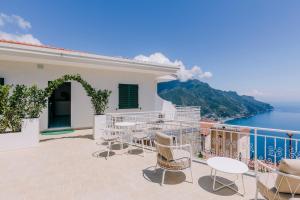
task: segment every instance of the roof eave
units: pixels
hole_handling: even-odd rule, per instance
[[[50,64],[71,66],[78,67],[88,67],[98,69],[118,70],[135,71],[141,71],[157,73],[170,74],[175,73],[179,68],[179,66],[161,64],[149,63],[127,59],[111,57],[85,53],[77,52],[69,52],[57,49],[47,49],[40,47],[29,47],[20,45],[12,44],[0,44],[0,60],[16,61],[21,62],[29,62],[45,64]]]

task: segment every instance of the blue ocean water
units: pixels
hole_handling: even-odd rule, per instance
[[[256,127],[269,128],[276,129],[291,130],[300,131],[300,104],[292,103],[294,104],[274,104],[274,110],[270,112],[257,115],[250,117],[231,120],[226,122],[226,124],[238,125]],[[271,138],[258,137],[257,146],[258,144],[257,156],[262,159],[274,160],[279,161],[284,157],[293,158],[300,156],[300,140],[290,140],[287,133],[279,133],[268,131],[259,131],[258,135],[259,134],[263,135],[281,137],[275,140]],[[250,144],[253,148],[254,144],[254,137],[255,136],[251,135],[250,140]],[[300,139],[300,135],[295,134],[291,137],[294,139]],[[253,150],[250,154],[253,159],[254,155]],[[252,135],[254,132],[252,129]],[[265,143],[267,147],[265,149]]]

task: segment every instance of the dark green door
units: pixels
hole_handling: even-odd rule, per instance
[[[71,83],[69,82],[65,82],[65,83],[58,87],[52,94],[48,101],[48,128],[53,128],[70,127],[71,125]]]

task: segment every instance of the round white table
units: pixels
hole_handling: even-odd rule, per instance
[[[213,191],[217,191],[226,187],[234,191],[243,196],[245,195],[245,189],[243,175],[249,170],[246,164],[240,161],[234,159],[223,157],[215,157],[207,159],[207,163],[211,169],[211,176],[213,180]],[[226,184],[218,180],[217,179],[217,171],[220,172],[236,175],[237,178],[233,181],[229,182],[231,183]],[[239,192],[239,191],[232,187],[232,185],[236,184],[236,182],[239,178],[240,177],[241,177],[243,188],[243,193]],[[222,185],[218,188],[215,187],[216,182],[220,184]]]

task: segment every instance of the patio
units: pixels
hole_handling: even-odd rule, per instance
[[[250,176],[245,176],[246,190],[245,198],[240,196],[228,189],[224,189],[217,192],[212,192],[212,181],[209,176],[211,171],[207,165],[193,162],[193,167],[192,165],[194,180],[193,184],[187,182],[190,180],[189,173],[183,173],[167,172],[164,186],[160,186],[161,176],[161,170],[154,172],[154,167],[156,163],[155,153],[147,151],[144,158],[139,151],[134,151],[133,155],[124,154],[123,150],[113,150],[116,154],[106,160],[105,157],[97,157],[99,148],[92,139],[92,130],[81,130],[70,134],[57,136],[42,136],[42,140],[39,147],[5,152],[0,152],[0,199],[11,199],[15,200],[22,199],[38,200],[47,199],[156,199],[228,199],[232,200],[237,199],[253,199],[255,194],[255,178]],[[224,175],[223,177],[232,178]],[[115,144],[114,148],[118,149]],[[237,187],[241,187],[239,183]]]

